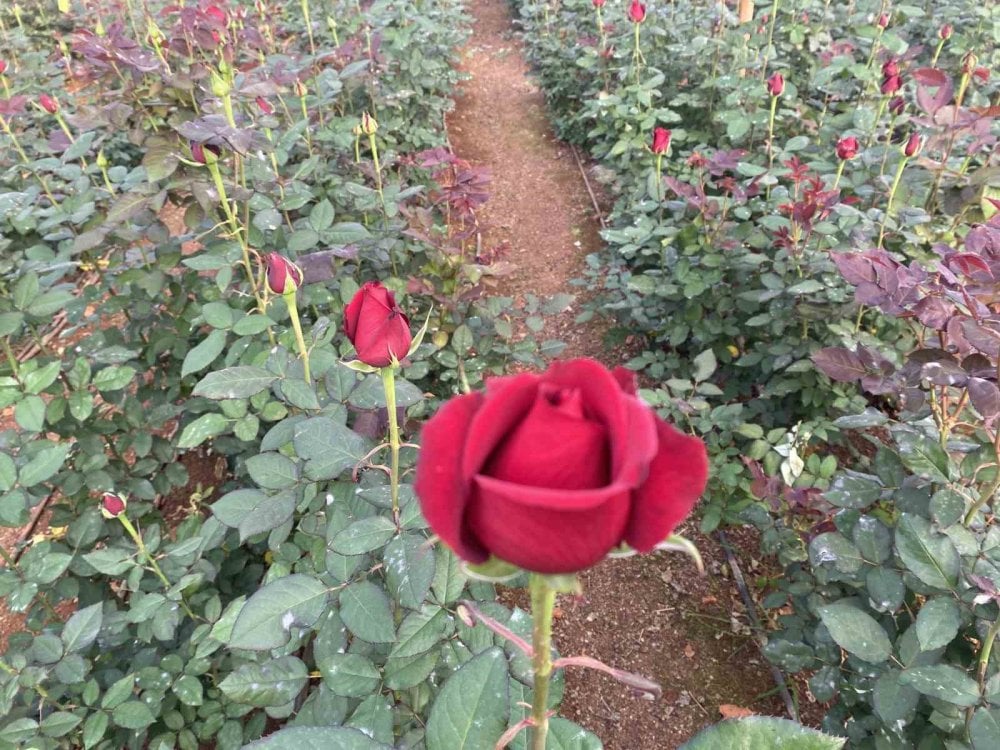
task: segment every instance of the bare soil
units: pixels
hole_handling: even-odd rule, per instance
[[[640,700],[627,688],[603,674],[581,669],[570,670],[561,714],[599,734],[608,750],[668,750],[678,747],[699,729],[743,709],[779,715],[785,713],[771,674],[759,650],[721,548],[714,538],[702,536],[691,522],[681,530],[699,546],[709,573],[700,578],[692,562],[682,555],[657,554],[604,563],[583,574],[584,596],[560,598],[554,637],[560,654],[585,654],[659,681],[665,692],[659,701]],[[500,291],[522,303],[529,293],[543,298],[578,291],[570,282],[583,276],[586,255],[600,248],[599,223],[579,165],[570,148],[556,139],[547,116],[544,95],[530,76],[523,48],[514,34],[507,4],[501,0],[478,0],[468,6],[474,18],[473,32],[459,67],[470,78],[461,85],[447,127],[454,150],[463,159],[492,170],[491,196],[482,213],[489,244],[505,243],[514,272],[503,280]],[[579,303],[547,324],[545,334],[568,342],[563,357],[591,356],[613,366],[623,360],[603,345],[606,324],[596,320],[577,325]],[[752,586],[759,563],[752,558],[757,542],[749,532],[730,535],[745,574]],[[524,592],[508,590],[501,595],[505,603],[528,607]]]

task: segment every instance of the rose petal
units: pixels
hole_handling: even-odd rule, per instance
[[[612,372],[613,376],[621,388],[623,392],[629,395],[635,396],[637,392],[637,388],[636,373],[633,371],[621,366],[616,366]]]
[[[466,524],[473,528],[482,544],[499,558],[528,570],[541,573],[566,573],[584,569],[597,563],[620,542],[629,514],[629,492],[627,487],[619,484],[592,490],[567,491],[521,486],[478,475],[476,479],[477,490],[467,508]]]
[[[465,452],[471,425],[484,400],[480,393],[472,393],[449,400],[424,426],[421,434],[422,446],[417,462],[415,488],[423,513],[430,526],[459,557],[474,563],[485,562],[490,555],[477,539],[469,534],[463,526],[463,518],[474,486],[461,475],[462,456]]]
[[[505,437],[526,416],[534,401],[540,379],[537,375],[526,373],[518,375],[493,378],[487,381],[486,395],[469,429],[462,459],[462,475],[464,480],[470,482],[481,470],[494,451]]]
[[[694,506],[707,482],[708,464],[704,444],[697,438],[683,434],[657,417],[656,424],[659,441],[658,453],[650,465],[647,479],[633,494],[633,505],[624,538],[627,543],[640,552],[647,552],[667,537]]]

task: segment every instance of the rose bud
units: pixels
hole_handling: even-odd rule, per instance
[[[901,89],[903,84],[901,76],[897,75],[893,75],[884,79],[881,85],[881,93],[884,95],[889,95],[895,93]]]
[[[42,94],[39,98],[38,103],[45,111],[51,114],[55,114],[59,108],[58,101],[53,97],[47,94]]]
[[[653,139],[651,149],[654,154],[661,155],[666,153],[669,149],[672,135],[671,131],[662,127],[655,127],[653,134]]]
[[[273,114],[274,110],[273,106],[269,103],[267,99],[261,96],[257,96],[255,100],[256,105],[264,115],[269,115]]]
[[[845,161],[852,159],[857,155],[859,148],[859,144],[856,137],[850,136],[838,140],[836,147],[836,151],[838,158]]]
[[[966,75],[971,75],[978,64],[978,58],[974,53],[970,51],[962,58],[962,72]]]
[[[897,61],[891,58],[882,65],[882,72],[884,77],[898,76],[900,72]]]
[[[903,97],[897,96],[890,100],[888,107],[891,114],[898,116],[902,114],[905,108],[905,101]]]
[[[922,141],[918,133],[914,132],[909,137],[903,148],[904,155],[909,158],[918,155],[922,148]]]
[[[344,331],[356,350],[359,360],[373,367],[385,367],[391,364],[394,357],[398,362],[407,356],[412,339],[409,321],[396,302],[393,293],[376,281],[364,284],[345,308],[343,324]]]
[[[877,20],[877,24],[879,28],[885,30],[888,26],[890,21],[890,17],[888,13],[881,13]]]
[[[294,90],[296,95],[301,98],[306,96],[308,89],[302,81],[296,80],[293,85]]]
[[[272,293],[280,295],[290,294],[298,289],[303,284],[303,273],[297,265],[276,252],[270,252],[265,256],[267,281],[268,287]]]
[[[361,119],[361,125],[360,125],[362,133],[369,136],[374,135],[377,131],[379,126],[377,120],[366,112],[363,112]]]
[[[601,8],[605,6],[606,2],[606,0],[592,0],[593,6],[596,8]]]
[[[947,40],[951,38],[953,32],[953,28],[951,24],[944,24],[939,28],[938,35],[941,40]]]
[[[102,495],[100,508],[103,516],[107,519],[113,519],[124,513],[127,508],[127,501],[125,496],[111,492],[107,492]]]
[[[2,75],[6,72],[8,65],[6,61],[1,59],[0,60],[0,75]]]
[[[553,363],[544,374],[527,373],[489,379],[485,391],[452,398],[424,425],[414,484],[423,513],[433,531],[462,559],[478,565],[492,556],[527,570],[546,574],[575,572],[593,565],[624,542],[639,552],[648,552],[665,539],[694,506],[706,483],[708,466],[704,444],[667,424],[637,397],[634,374],[619,367],[613,373],[594,360],[580,359]]]
[[[627,11],[629,19],[634,23],[638,24],[644,21],[646,14],[646,6],[638,0],[632,0]]]
[[[199,164],[213,164],[217,162],[222,150],[213,144],[191,142],[190,149],[192,154],[193,160]]]
[[[785,83],[781,72],[777,72],[767,79],[767,89],[771,96],[778,97],[782,95]]]

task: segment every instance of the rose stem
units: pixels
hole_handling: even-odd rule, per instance
[[[299,353],[303,361],[305,382],[311,385],[309,354],[305,342],[297,309],[296,291],[292,291],[282,295],[288,310],[294,332]]]
[[[398,489],[399,479],[399,461],[400,441],[397,414],[394,375],[394,366],[391,364],[380,369],[385,396],[388,416],[390,438],[389,442],[391,453],[390,486],[392,514],[394,521],[398,528],[399,520]]]
[[[908,157],[904,155],[900,161],[891,187],[885,212],[881,226],[877,245],[878,249],[882,248],[886,230],[886,226],[889,220],[894,199],[900,183],[903,172],[908,161]]]
[[[533,727],[532,750],[545,750],[548,727],[548,695],[552,669],[551,644],[552,620],[556,593],[540,574],[531,574],[530,581],[531,610],[533,621],[533,682],[532,723]]]
[[[155,559],[148,550],[141,536],[129,519],[121,512],[117,517],[138,548],[141,555],[150,565],[157,576],[163,584],[165,588],[169,591],[172,585],[160,568]],[[193,620],[198,619],[188,606],[181,593],[180,603],[187,615]]]

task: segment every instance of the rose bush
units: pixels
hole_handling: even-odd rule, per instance
[[[489,380],[485,393],[472,393],[452,399],[425,425],[415,487],[424,514],[431,527],[463,560],[482,564],[492,556],[536,573],[566,573],[592,566],[622,542],[644,553],[663,541],[693,507],[707,480],[707,459],[702,441],[682,434],[661,419],[636,397],[634,374],[619,367],[613,373],[590,359],[554,363],[544,374],[522,374]]]

